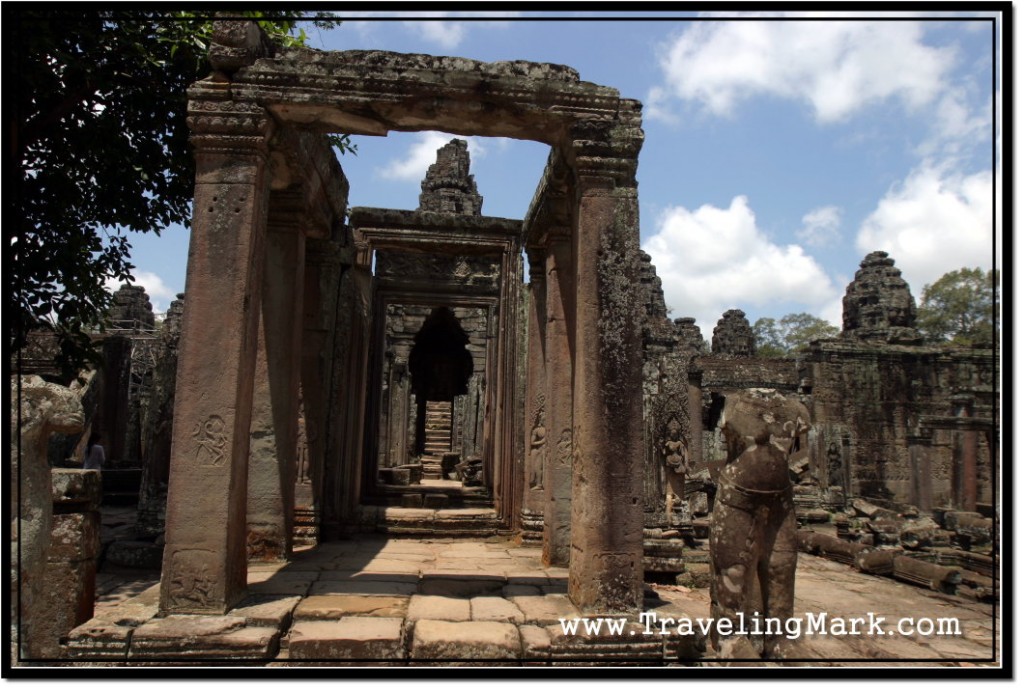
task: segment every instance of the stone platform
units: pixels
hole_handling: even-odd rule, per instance
[[[217,665],[294,666],[370,665],[715,665],[705,655],[705,638],[699,633],[662,635],[660,625],[646,630],[638,617],[630,617],[619,635],[566,635],[558,620],[580,616],[567,595],[567,569],[542,567],[539,547],[521,547],[507,541],[417,540],[367,536],[299,551],[289,564],[249,564],[250,596],[224,616],[158,616],[159,585],[152,579],[126,581],[123,588],[113,588],[109,574],[100,580],[109,591],[97,603],[95,618],[71,632],[66,648],[67,665]],[[830,617],[876,615],[890,617],[958,617],[962,631],[958,637],[806,636],[793,646],[793,655],[801,660],[780,663],[807,666],[870,665],[958,666],[984,664],[992,657],[993,607],[864,574],[817,557],[801,554],[797,578],[797,612],[826,612]],[[643,609],[661,620],[706,617],[709,610],[708,590],[648,584]]]

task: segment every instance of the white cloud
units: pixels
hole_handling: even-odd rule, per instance
[[[346,25],[350,25],[364,38],[371,36],[378,25],[372,22],[373,18],[410,18],[401,23],[404,29],[421,39],[446,50],[458,47],[464,39],[469,29],[502,27],[508,24],[500,19],[519,16],[520,12],[510,11],[453,12],[439,11],[414,11],[403,12],[371,11],[339,12]],[[492,21],[459,21],[465,17],[492,19]]]
[[[726,210],[705,204],[693,212],[681,206],[669,208],[660,217],[657,231],[642,247],[650,255],[663,284],[666,303],[674,309],[673,316],[693,316],[705,337],[710,339],[714,326],[725,310],[735,308],[747,310],[779,301],[789,301],[806,305],[806,311],[817,313],[835,303],[842,290],[833,283],[819,264],[798,245],[777,245],[758,226],[745,196],[736,196]]]
[[[428,166],[436,162],[437,151],[453,139],[453,135],[432,131],[416,133],[416,140],[407,151],[404,157],[390,162],[385,166],[374,171],[376,177],[389,180],[410,181],[418,181],[422,180],[427,170]],[[468,143],[471,161],[483,158],[486,154],[486,150],[477,137],[464,137]]]
[[[810,105],[819,123],[838,122],[870,104],[897,97],[911,111],[933,102],[941,92],[956,51],[924,44],[922,26],[916,22],[834,21],[761,22],[757,21],[705,22],[692,24],[665,47],[661,59],[665,77],[664,91],[686,102],[696,102],[716,116],[730,115],[739,103],[758,94],[798,100]]]
[[[806,244],[816,247],[823,247],[832,244],[840,239],[839,229],[840,225],[840,209],[836,206],[825,206],[813,210],[807,213],[802,219],[803,226],[795,232],[797,237]]]
[[[914,171],[899,185],[891,189],[861,226],[857,239],[857,247],[865,253],[876,250],[888,251],[910,285],[915,298],[919,298],[924,284],[933,282],[947,272],[963,267],[991,268],[994,236],[993,215],[993,176],[988,170],[969,175],[926,163]]]
[[[136,270],[133,274],[134,284],[144,287],[152,305],[154,313],[160,314],[166,311],[171,301],[175,299],[176,295],[175,291],[168,287],[160,276],[152,272],[140,270]],[[108,291],[116,292],[124,283],[111,278],[106,281],[105,286]]]

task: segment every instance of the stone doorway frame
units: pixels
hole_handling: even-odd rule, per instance
[[[344,205],[335,194],[344,179],[323,132],[384,136],[390,131],[440,130],[458,135],[510,137],[547,143],[553,150],[522,230],[529,254],[545,264],[533,293],[538,319],[530,319],[530,342],[540,344],[543,355],[526,365],[527,391],[548,390],[548,428],[571,430],[571,446],[546,468],[559,471],[545,486],[571,489],[571,509],[564,495],[553,493],[544,511],[554,530],[544,540],[568,555],[570,599],[586,613],[637,612],[642,602],[642,362],[639,231],[636,168],[643,137],[640,102],[621,98],[616,90],[581,81],[575,70],[562,66],[517,61],[484,63],[467,59],[369,51],[326,52],[274,46],[252,21],[216,21],[209,56],[214,73],[189,88],[188,120],[196,156],[197,174],[174,420],[166,537],[160,603],[163,613],[225,613],[246,594],[247,493],[251,490],[249,441],[254,405],[270,401],[267,427],[283,450],[294,440],[300,358],[305,238],[326,236],[343,221]],[[264,497],[267,515],[288,510],[289,460],[285,458]]]
[[[500,520],[511,530],[522,472],[516,473],[515,454],[515,373],[517,369],[518,287],[522,274],[522,222],[489,216],[443,215],[428,212],[356,207],[351,210],[351,223],[356,244],[363,248],[368,262],[376,250],[414,251],[419,250],[451,255],[467,254],[501,256],[497,294],[477,296],[465,293],[454,286],[397,285],[377,284],[372,298],[375,329],[373,343],[383,344],[385,307],[390,303],[476,307],[496,310],[498,314],[486,356],[487,406],[491,413],[485,416],[484,443],[486,483],[491,491]],[[379,421],[380,391],[367,391],[367,444],[362,465],[362,493],[366,494],[375,479],[370,465],[376,466],[377,454],[372,433]],[[370,354],[370,381],[380,381],[382,352]]]

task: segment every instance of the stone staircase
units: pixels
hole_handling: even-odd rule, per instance
[[[431,479],[442,479],[441,464],[443,455],[451,451],[452,421],[452,403],[444,401],[427,401],[426,406],[425,431],[425,442],[424,453],[422,457],[424,478]]]

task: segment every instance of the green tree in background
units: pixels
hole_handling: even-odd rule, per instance
[[[192,12],[50,9],[42,3],[27,10],[25,4],[4,13],[11,31],[4,52],[10,72],[9,149],[16,169],[12,221],[4,225],[5,241],[13,259],[6,284],[10,308],[9,346],[21,348],[30,329],[49,326],[57,333],[60,349],[59,363],[67,374],[96,359],[88,333],[99,326],[112,300],[104,285],[108,280],[131,281],[130,232],[159,232],[172,223],[188,225],[195,175],[186,122],[187,86],[210,73],[206,55],[213,27],[213,16]],[[255,19],[279,44],[300,45],[306,38],[295,18],[282,12],[238,12]],[[339,22],[329,18],[314,18],[316,26],[328,29]],[[351,151],[343,137],[334,142]]]
[[[837,337],[841,330],[827,321],[806,313],[791,313],[777,321],[772,318],[763,317],[757,320],[752,327],[755,335],[755,352],[758,357],[783,357],[794,355],[802,348],[815,340]]]
[[[997,337],[999,301],[999,270],[984,271],[980,268],[964,268],[945,274],[932,284],[924,286],[917,314],[917,325],[927,341],[935,343],[950,342],[959,345],[967,346],[978,343],[993,344]]]

